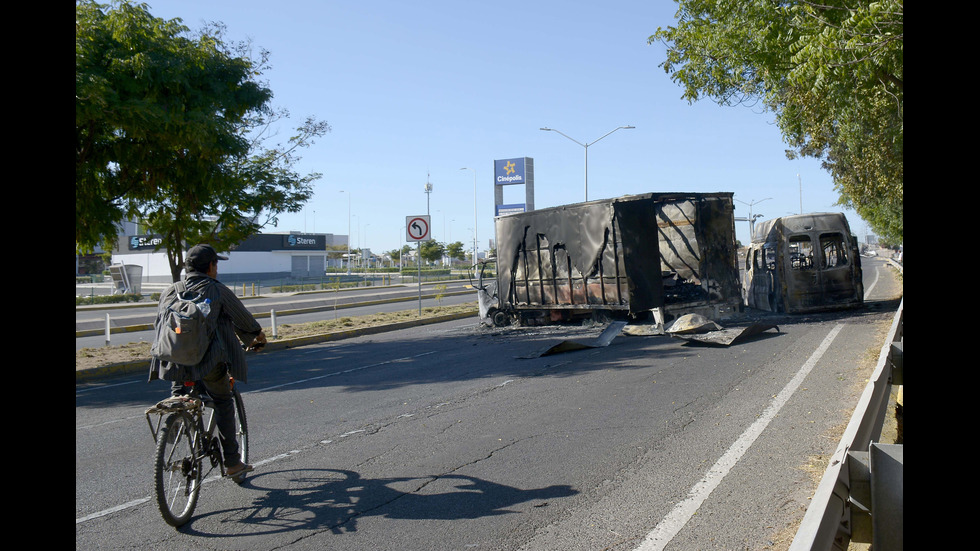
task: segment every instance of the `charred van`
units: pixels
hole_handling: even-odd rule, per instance
[[[782,217],[760,223],[756,226],[745,262],[745,302],[748,307],[775,312],[793,313],[859,307],[863,304],[863,278],[857,238],[852,235],[846,217],[841,213],[816,213]]]

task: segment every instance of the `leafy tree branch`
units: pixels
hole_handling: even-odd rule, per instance
[[[840,205],[854,208],[881,236],[901,241],[903,234],[903,147],[904,141],[903,0],[830,0],[826,2],[753,0],[679,0],[675,26],[658,29],[648,41],[664,43],[668,52],[661,66],[682,89],[682,97],[690,102],[709,97],[722,105],[756,105],[774,113],[785,142],[792,148],[786,155],[818,157],[834,179]]]
[[[85,253],[100,245],[112,250],[119,223],[126,219],[142,221],[150,232],[162,235],[173,278],[179,277],[185,248],[198,242],[208,242],[220,250],[228,250],[267,225],[276,225],[279,213],[299,211],[312,194],[312,183],[322,176],[317,173],[299,173],[300,151],[331,130],[327,123],[309,116],[285,141],[273,143],[280,126],[290,117],[287,111],[271,107],[272,92],[260,78],[268,66],[269,53],[261,50],[253,59],[251,43],[226,41],[224,25],[214,22],[193,33],[179,19],[165,20],[152,16],[147,5],[118,1],[106,6],[89,0],[77,0],[76,5],[76,249]]]

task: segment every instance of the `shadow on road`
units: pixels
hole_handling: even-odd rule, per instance
[[[399,478],[363,478],[355,471],[327,469],[302,469],[270,472],[249,478],[243,487],[255,495],[251,505],[242,509],[227,509],[200,516],[180,530],[187,535],[210,537],[242,537],[308,530],[314,532],[330,531],[335,534],[358,531],[358,522],[367,517],[414,520],[448,520],[469,519],[517,513],[510,508],[526,503],[533,507],[547,506],[549,500],[576,495],[577,491],[566,485],[555,485],[538,489],[524,490],[474,477],[454,474]],[[213,526],[215,520],[235,526],[227,534],[197,530],[194,526]]]

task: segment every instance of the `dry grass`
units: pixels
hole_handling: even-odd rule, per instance
[[[878,356],[880,352],[880,343],[867,349],[860,359],[855,369],[863,376],[855,377],[854,390],[857,394],[861,393],[870,380],[878,361]],[[808,456],[805,463],[798,468],[809,475],[811,495],[815,491],[828,467],[832,453],[821,453]],[[798,518],[787,519],[787,526],[770,536],[771,545],[765,547],[765,551],[786,551],[790,547],[802,520],[802,515]],[[834,448],[841,439],[853,412],[844,412],[847,416],[842,423],[830,428],[822,436],[835,443]],[[891,325],[891,320],[881,322],[877,328],[873,342],[878,343],[884,342]],[[881,441],[888,442],[890,437],[890,431],[894,431],[895,423],[893,416],[888,416],[882,430]],[[848,551],[863,551],[867,550],[867,545],[851,543]]]
[[[300,324],[280,324],[277,331],[279,339],[285,339],[327,333],[385,325],[419,319],[419,309],[414,309],[356,317],[338,316],[332,319]],[[475,312],[477,308],[476,302],[452,306],[427,307],[421,309],[421,317],[426,318],[465,312]],[[265,333],[269,334],[268,328]]]

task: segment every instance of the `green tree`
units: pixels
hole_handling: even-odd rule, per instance
[[[752,0],[678,0],[677,25],[658,29],[649,42],[662,41],[667,47],[667,57],[661,66],[683,89],[682,97],[692,102],[707,96],[723,105],[758,104],[774,113],[785,142],[793,148],[786,155],[819,158],[833,177],[841,206],[851,207],[881,235],[901,240],[903,231],[903,0],[829,0],[825,2]]]
[[[426,241],[422,241],[420,245],[420,254],[422,259],[430,263],[437,261],[443,257],[445,253],[445,246],[443,243],[433,240]]]
[[[76,250],[84,253],[101,244],[111,251],[117,232],[117,224],[126,219],[141,220],[150,232],[162,235],[174,279],[178,278],[186,246],[205,241],[225,251],[268,224],[276,224],[279,213],[299,211],[312,192],[311,183],[321,176],[315,173],[300,175],[296,170],[299,150],[330,130],[327,124],[309,117],[284,143],[271,145],[275,126],[289,114],[271,107],[272,91],[257,79],[267,67],[268,53],[263,51],[257,60],[248,56],[249,43],[229,44],[223,38],[224,27],[214,23],[194,34],[177,19],[165,20],[152,16],[146,5],[120,1],[107,6],[88,0],[76,1]]]
[[[326,248],[328,258],[334,260],[338,259],[342,260],[346,257],[347,251],[346,245],[327,245]]]
[[[446,253],[451,260],[465,260],[466,256],[466,252],[464,249],[464,244],[458,241],[453,243],[446,245]]]

